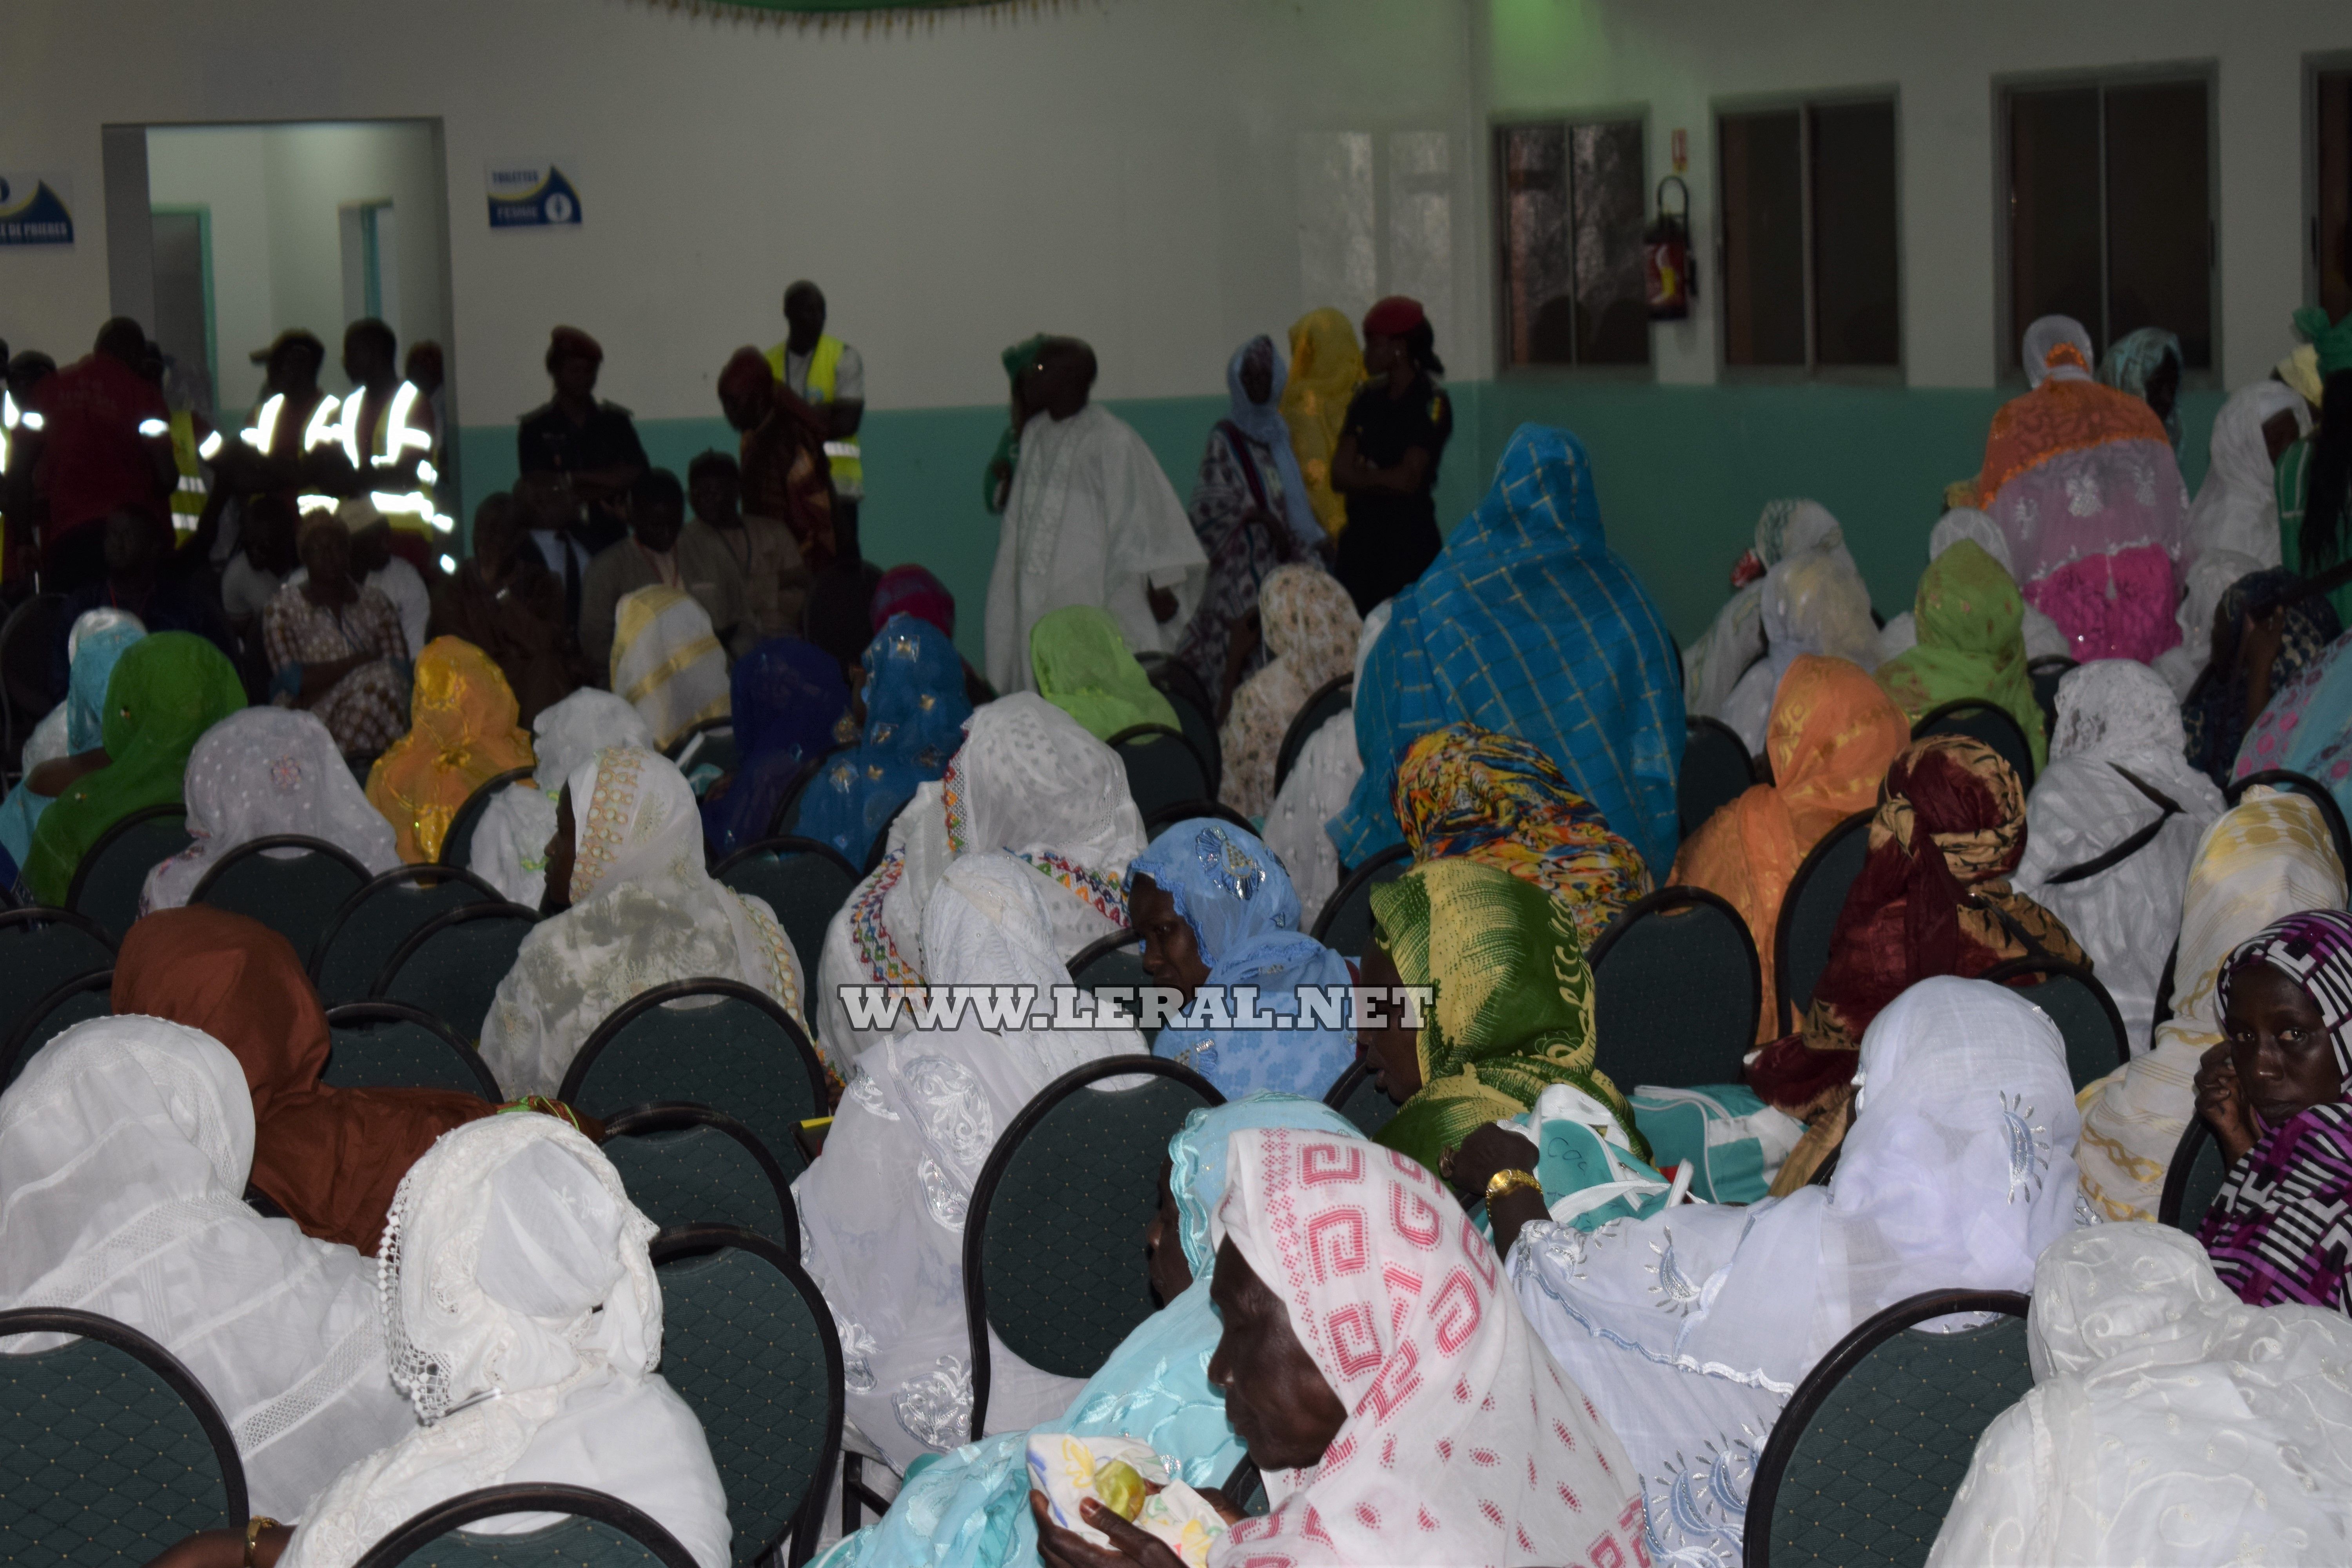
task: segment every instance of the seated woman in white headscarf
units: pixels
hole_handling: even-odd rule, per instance
[[[2233,392],[2215,416],[2209,444],[2210,463],[2189,510],[2182,558],[2185,567],[2215,550],[2227,550],[2252,559],[2249,572],[2284,564],[2275,471],[2280,458],[2312,426],[2311,406],[2297,391],[2269,376]]]
[[[1264,820],[1262,837],[1289,871],[1307,923],[1310,926],[1340,881],[1340,858],[1326,825],[1347,806],[1364,768],[1357,743],[1352,704],[1326,721],[1303,744]],[[1365,616],[1354,654],[1354,677],[1360,685],[1370,653],[1390,620],[1392,601],[1385,601]]]
[[[1767,651],[1741,677],[1715,715],[1738,733],[1752,756],[1764,752],[1769,716],[1780,680],[1799,656],[1810,654],[1845,659],[1867,670],[1876,668],[1878,630],[1873,620],[1868,591],[1849,554],[1841,547],[1818,547],[1785,557],[1769,571],[1762,585],[1761,619]]]
[[[2036,1386],[1988,1426],[1927,1561],[1935,1568],[2027,1564],[2093,1568],[2116,1563],[2342,1563],[2352,1552],[2352,1395],[2341,1371],[2352,1357],[2352,1319],[2307,1304],[2247,1307],[2221,1282],[2196,1240],[2167,1226],[2107,1224],[2053,1243],[2038,1262],[2027,1328]]]
[[[1946,976],[1919,982],[1876,1016],[1861,1044],[1861,1105],[1831,1181],[1757,1207],[1693,1204],[1587,1232],[1544,1217],[1540,1193],[1502,1192],[1488,1205],[1520,1302],[1546,1344],[1624,1443],[1649,1502],[1649,1557],[1680,1564],[1736,1564],[1741,1560],[1744,1504],[1756,1463],[1783,1404],[1822,1356],[1870,1315],[1923,1290],[1948,1287],[2023,1290],[2042,1247],[2077,1226],[2084,1212],[2074,1161],[2077,1122],[2061,1034],[2043,1013],[2003,986]]]
[[[951,1026],[892,1034],[858,1056],[820,1159],[794,1184],[803,1265],[824,1291],[843,1345],[850,1422],[899,1472],[923,1453],[947,1453],[969,1442],[973,1392],[961,1267],[965,1212],[973,1184],[998,1136],[1036,1092],[1067,1071],[1106,1057],[1147,1049],[1135,1029],[1064,1029],[1032,1026],[1029,1014],[988,1019],[969,1012]],[[1067,901],[1033,865],[1014,854],[973,852],[949,865],[927,901],[921,931],[929,984],[1030,987],[1040,1026],[1052,1009],[1051,987],[1068,985],[1055,905]],[[989,1431],[1023,1430],[1065,1410],[1081,1384],[1030,1367],[992,1338]]]
[[[1928,558],[1930,563],[1962,539],[1973,540],[2014,577],[2010,543],[1997,524],[1983,511],[1969,508],[1957,508],[1945,513],[1931,531],[1928,541]],[[2023,605],[2022,633],[2028,661],[2052,657],[2074,658],[2073,645],[2054,621],[2029,602]],[[1917,645],[1916,613],[1908,607],[1887,621],[1878,635],[1877,662],[1883,664]]]
[[[301,834],[329,843],[352,856],[373,877],[402,864],[394,828],[365,797],[322,720],[309,710],[259,706],[233,713],[205,731],[188,756],[183,793],[191,847],[152,868],[141,892],[141,913],[184,907],[205,877],[229,854],[257,837]],[[268,855],[288,858],[299,850],[268,850]]]
[[[2185,702],[2211,658],[2217,611],[2231,585],[2266,569],[2252,556],[2224,547],[2203,550],[2183,574],[2186,585],[2175,617],[2183,636],[2180,644],[2161,653],[2149,666],[2166,679],[2177,701]]]
[[[1765,654],[1766,643],[1762,621],[1763,579],[1781,560],[1819,548],[1847,553],[1840,524],[1826,509],[1811,500],[1788,498],[1767,502],[1757,521],[1754,544],[1735,565],[1730,579],[1734,593],[1717,615],[1706,634],[1684,652],[1685,710],[1691,715],[1715,716],[1748,668]]]
[[[43,1046],[0,1100],[0,1310],[45,1306],[92,1312],[122,1322],[163,1344],[195,1375],[225,1418],[243,1466],[254,1511],[281,1520],[300,1517],[340,1469],[415,1430],[414,1415],[390,1382],[377,1303],[377,1264],[349,1247],[307,1237],[289,1218],[266,1219],[243,1202],[255,1145],[255,1118],[245,1076],[230,1050],[203,1032],[156,1018],[116,1016],[77,1025]],[[41,1334],[0,1342],[0,1352],[29,1353],[64,1342]]]
[[[2011,886],[2060,918],[2077,940],[2116,1005],[2135,1051],[2148,1039],[2165,957],[2179,930],[2182,885],[2205,830],[2226,808],[2211,780],[2187,763],[2181,716],[2164,680],[2147,666],[2129,660],[2101,660],[2068,671],[2058,686],[2048,763],[2028,796],[2026,846]],[[2106,856],[2128,849],[2114,865],[2081,874]]]
[[[655,752],[614,746],[580,763],[566,782],[547,853],[548,918],[526,937],[486,1016],[479,1053],[510,1096],[553,1095],[573,1058],[598,1025],[635,995],[670,982],[703,978],[733,979],[767,994],[802,1022],[803,968],[765,900],[736,892],[710,877],[704,864],[700,819],[691,787],[675,764]]]
[[[536,768],[533,778],[509,785],[490,800],[478,821],[472,839],[469,868],[510,900],[533,909],[541,906],[545,890],[546,847],[554,831],[562,786],[578,767],[609,746],[629,746],[656,751],[652,730],[634,706],[613,692],[585,687],[541,710],[531,725]]]
[[[729,660],[705,608],[686,590],[656,584],[623,595],[616,607],[617,625],[610,662],[610,689],[634,705],[651,730],[657,748],[666,748],[699,721],[726,716],[732,706]]]
[[[950,864],[966,853],[1008,850],[1044,879],[1054,934],[1052,949],[1063,961],[1127,923],[1126,868],[1146,841],[1119,758],[1068,715],[1034,693],[1017,693],[977,708],[942,779],[923,783],[887,830],[887,853],[829,923],[820,963],[818,1046],[835,1072],[845,1078],[860,1054],[892,1030],[856,1023],[839,991],[844,985],[918,986],[928,977],[922,942],[929,902]]]
[[[663,1298],[647,1250],[656,1226],[629,1202],[616,1171],[583,1135],[551,1116],[493,1116],[446,1133],[404,1179],[385,1234],[380,1290],[393,1378],[424,1426],[337,1475],[295,1530],[277,1568],[348,1568],[387,1533],[428,1507],[469,1491],[499,1485],[569,1485],[606,1493],[642,1510],[675,1538],[702,1568],[729,1568],[730,1530],[722,1484],[697,1416],[659,1374]],[[522,1512],[471,1522],[468,1531],[510,1535],[546,1528],[562,1516]]]

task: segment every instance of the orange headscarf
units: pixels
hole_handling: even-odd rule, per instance
[[[373,1255],[400,1179],[443,1131],[493,1112],[491,1104],[469,1093],[418,1089],[337,1089],[319,1084],[331,1040],[322,1007],[289,942],[256,921],[201,906],[157,911],[136,921],[121,945],[110,998],[116,1014],[144,1014],[200,1029],[224,1044],[238,1060],[251,1092],[257,1134],[249,1182],[311,1236]]]
[[[1716,814],[1681,847],[1670,880],[1716,892],[1740,911],[1755,939],[1762,966],[1763,1007],[1756,1038],[1760,1043],[1777,1037],[1777,999],[1773,984],[1774,937],[1782,898],[1798,867],[1815,844],[1842,820],[1874,805],[1888,766],[1910,740],[1904,715],[1866,671],[1847,660],[1805,654],[1794,659],[1780,682],[1768,724],[1767,748],[1776,783],[1753,786]]]
[[[453,816],[476,787],[501,772],[535,764],[530,733],[519,726],[520,707],[507,679],[488,655],[471,644],[446,635],[430,641],[416,661],[410,731],[380,756],[367,781],[367,799],[393,824],[403,860],[419,864],[436,860]]]

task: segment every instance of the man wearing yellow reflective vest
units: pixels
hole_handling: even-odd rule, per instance
[[[783,294],[782,310],[788,324],[788,338],[767,350],[768,364],[779,382],[818,410],[828,425],[825,447],[835,494],[833,522],[837,558],[857,561],[857,522],[863,494],[862,452],[857,437],[865,405],[862,359],[856,349],[824,331],[827,318],[826,300],[814,283],[803,279],[792,284]]]
[[[341,364],[354,389],[342,401],[336,425],[337,440],[352,467],[353,480],[340,491],[344,496],[363,496],[393,524],[393,551],[421,571],[430,571],[438,557],[452,548],[455,521],[436,511],[430,489],[437,480],[438,432],[430,401],[415,383],[402,377],[394,333],[382,320],[362,317],[345,329]]]

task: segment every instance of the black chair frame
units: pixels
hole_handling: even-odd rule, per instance
[[[110,952],[118,951],[119,944],[115,937],[89,917],[72,910],[35,904],[0,910],[0,932],[17,927],[27,927],[54,923],[70,925],[100,942]]]
[[[1181,730],[1156,723],[1142,723],[1127,727],[1109,737],[1106,743],[1117,753],[1127,742],[1144,738],[1161,737],[1171,738],[1182,745],[1198,765],[1201,777],[1213,790],[1219,775],[1207,758],[1202,757],[1197,746]]]
[[[1911,736],[1915,742],[1928,736],[1937,724],[1959,715],[1981,712],[1993,715],[2015,731],[2020,752],[2024,759],[2024,766],[2020,774],[2021,786],[2030,791],[2036,771],[2032,761],[2030,742],[2015,717],[2007,710],[1980,698],[1962,697],[1941,704],[1926,713],[1912,726]]]
[[[1192,668],[1165,652],[1150,651],[1136,657],[1145,669],[1148,680],[1172,701],[1180,697],[1202,713],[1213,719],[1216,706],[1213,696]]]
[[[90,868],[98,863],[111,845],[141,824],[162,816],[177,816],[184,819],[186,809],[184,803],[174,801],[143,808],[128,814],[119,820],[97,839],[84,854],[69,883],[64,908],[78,912]]]
[[[1412,858],[1410,847],[1401,843],[1381,850],[1348,873],[1318,912],[1309,934],[1318,942],[1323,941],[1339,910],[1345,907],[1349,898],[1379,870],[1400,861],[1408,861]]]
[[[765,827],[767,837],[772,838],[782,834],[782,824],[786,821],[810,784],[838,754],[855,748],[856,742],[840,742],[831,747],[811,761],[785,788]]]
[[[1818,1411],[1834,1387],[1884,1342],[1923,1322],[1959,1313],[1991,1312],[2020,1318],[2026,1317],[2031,1298],[2019,1292],[1952,1289],[1918,1294],[1883,1310],[1853,1330],[1806,1374],[1775,1421],[1750,1482],[1745,1518],[1744,1556],[1750,1568],[1769,1568],[1772,1516],[1780,1487],[1797,1446]]]
[[[712,877],[723,879],[727,873],[740,864],[764,854],[773,854],[781,858],[787,855],[814,854],[831,860],[844,871],[856,879],[857,870],[837,848],[822,841],[795,835],[776,835],[756,840],[730,853],[710,868]]]
[[[755,1254],[791,1279],[812,1307],[826,1353],[831,1396],[826,1437],[813,1483],[787,1531],[767,1543],[752,1561],[762,1561],[789,1540],[790,1546],[782,1561],[798,1565],[814,1555],[829,1495],[829,1480],[843,1459],[843,1436],[845,1420],[845,1361],[831,1310],[823,1293],[790,1254],[768,1238],[737,1226],[692,1225],[670,1227],[653,1237],[648,1246],[654,1265],[733,1247]],[[887,1511],[887,1502],[876,1510]]]
[[[2181,1213],[2185,1205],[2187,1185],[2194,1164],[2205,1143],[2213,1134],[2201,1116],[2193,1113],[2170,1159],[2160,1193],[2158,1213],[2158,1224],[2181,1230]],[[2186,1227],[2189,1234],[2195,1236],[2195,1227]]]
[[[2090,969],[2062,961],[2028,955],[2006,961],[1983,973],[1979,979],[1998,984],[2007,984],[2017,977],[2029,974],[2070,978],[2084,984],[2099,1001],[2111,1026],[2118,1049],[2118,1066],[2127,1065],[2131,1058],[2128,1034],[2112,995]],[[2030,998],[2031,986],[2014,988]]]
[[[1197,799],[1171,803],[1157,810],[1146,822],[1146,837],[1149,841],[1181,821],[1197,817],[1214,818],[1255,836],[1256,830],[1245,816],[1219,802]]]
[[[1750,783],[1766,782],[1759,766],[1756,755],[1748,751],[1746,742],[1738,732],[1721,720],[1709,716],[1685,716],[1685,742],[1687,750],[1689,738],[1694,731],[1717,731],[1729,740],[1740,754],[1747,759]]]
[[[720,1110],[692,1101],[661,1100],[624,1109],[603,1118],[608,1142],[614,1138],[709,1127],[732,1139],[752,1155],[775,1193],[785,1226],[788,1255],[797,1258],[801,1247],[796,1208],[790,1191],[790,1182],[774,1155],[749,1127]]]
[[[1346,1068],[1322,1097],[1322,1104],[1336,1111],[1342,1111],[1347,1102],[1374,1075],[1376,1065],[1368,1052]]]
[[[1318,710],[1327,699],[1344,688],[1351,693],[1355,676],[1351,670],[1332,678],[1310,694],[1288,725],[1279,747],[1274,773],[1275,790],[1278,794],[1308,739],[1338,712],[1337,709],[1318,714]]]
[[[204,903],[210,889],[232,867],[273,849],[298,848],[308,854],[322,854],[344,865],[364,887],[372,878],[364,865],[337,845],[310,836],[295,834],[268,836],[246,841],[211,866],[192,890],[186,902],[193,904]]]
[[[481,1097],[493,1105],[504,1103],[506,1097],[478,1052],[454,1036],[444,1022],[427,1011],[404,1003],[378,999],[346,1004],[326,1010],[325,1016],[330,1028],[362,1028],[377,1023],[408,1023],[425,1027],[447,1044],[467,1063],[478,1081]]]
[[[2231,781],[2223,793],[2226,805],[2236,807],[2247,789],[2259,784],[2296,793],[2313,800],[2322,814],[2342,864],[2352,869],[2352,829],[2348,829],[2344,813],[2329,790],[2315,779],[2293,770],[2273,769]]]
[[[1069,960],[1066,966],[1074,984],[1082,985],[1086,983],[1080,978],[1084,970],[1096,961],[1109,953],[1138,943],[1141,940],[1131,927],[1123,927],[1089,943]]]
[[[400,865],[362,882],[331,916],[314,941],[305,969],[314,987],[318,984],[323,962],[333,942],[352,912],[380,889],[411,882],[436,885],[451,879],[466,882],[482,894],[484,902],[496,903],[507,901],[499,891],[479,876],[467,869],[430,862]]]
[[[984,1261],[985,1222],[994,1192],[1026,1136],[1058,1105],[1073,1094],[1108,1079],[1150,1075],[1171,1079],[1192,1088],[1210,1108],[1225,1103],[1223,1094],[1198,1074],[1173,1060],[1140,1055],[1119,1055],[1091,1062],[1067,1072],[1039,1090],[1001,1133],[975,1181],[964,1224],[962,1266],[973,1393],[971,1429],[973,1442],[984,1436],[992,1371],[987,1325]]]
[[[442,912],[410,933],[394,951],[371,984],[367,1001],[385,1000],[386,992],[408,960],[433,937],[452,927],[488,917],[523,918],[535,923],[540,918],[538,911],[504,900],[466,905]]]
[[[444,833],[436,864],[455,867],[447,858],[453,846],[462,841],[470,847],[472,834],[491,800],[509,785],[534,776],[535,771],[530,765],[503,771],[486,780],[469,794],[455,814]]]
[[[1806,887],[1819,865],[1852,833],[1866,831],[1876,812],[1873,807],[1854,814],[1831,829],[1811,848],[1792,876],[1784,893],[1776,921],[1774,968],[1775,1002],[1778,1012],[1776,1033],[1783,1037],[1791,1031],[1793,1012],[1790,990],[1789,957],[1798,892]]]
[[[67,979],[38,998],[21,1016],[15,1020],[4,1042],[0,1042],[0,1086],[12,1084],[18,1070],[18,1058],[27,1044],[33,1029],[68,997],[86,991],[104,989],[110,992],[114,971],[111,967],[87,972]]]
[[[645,1013],[669,1001],[701,995],[724,996],[751,1004],[781,1026],[799,1054],[809,1079],[814,1106],[823,1107],[828,1103],[828,1087],[823,1064],[804,1032],[772,996],[742,983],[719,976],[672,982],[636,994],[600,1023],[582,1047],[567,1070],[556,1098],[576,1107],[578,1092],[598,1057],[631,1021]]]
[[[551,1513],[586,1518],[624,1533],[650,1550],[667,1568],[698,1568],[696,1561],[681,1543],[652,1518],[619,1498],[589,1489],[565,1485],[510,1484],[476,1489],[442,1501],[411,1517],[370,1548],[358,1561],[356,1568],[395,1568],[434,1541],[479,1520],[512,1513]]]
[[[717,731],[725,730],[731,732],[736,721],[730,713],[698,721],[678,735],[673,741],[663,752],[664,756],[675,763],[696,737]]]
[[[1587,960],[1597,983],[1601,964],[1620,936],[1637,921],[1650,914],[1699,907],[1710,907],[1728,920],[1742,938],[1757,1013],[1761,1014],[1762,963],[1744,918],[1727,900],[1708,889],[1686,885],[1674,884],[1657,889],[1622,910],[1588,950]],[[1755,1028],[1755,1019],[1751,1018],[1750,1032]]]
[[[34,1307],[0,1311],[0,1339],[35,1332],[68,1334],[107,1344],[134,1357],[161,1377],[193,1412],[223,1471],[227,1515],[222,1525],[231,1528],[250,1516],[247,1482],[236,1444],[223,1415],[194,1373],[166,1347],[121,1321],[77,1309]]]

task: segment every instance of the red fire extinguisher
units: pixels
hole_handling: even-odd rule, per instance
[[[1689,316],[1690,302],[1697,294],[1688,229],[1689,197],[1686,185],[1680,178],[1670,174],[1660,182],[1655,194],[1657,214],[1643,236],[1643,264],[1649,316],[1654,320],[1682,320]],[[1679,212],[1668,212],[1663,198],[1669,184],[1681,191],[1682,201]]]

